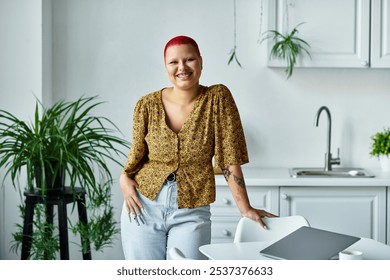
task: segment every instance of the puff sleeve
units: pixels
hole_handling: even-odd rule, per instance
[[[215,147],[214,158],[215,166],[221,168],[231,165],[241,165],[249,162],[249,160],[245,137],[238,109],[230,91],[225,85],[219,85],[215,95],[214,114]]]
[[[145,98],[141,98],[137,103],[134,109],[133,119],[132,140],[131,146],[127,161],[124,167],[123,172],[127,174],[131,179],[139,171],[147,158],[148,151],[148,147],[145,138],[147,134],[148,130],[148,112],[146,103]]]

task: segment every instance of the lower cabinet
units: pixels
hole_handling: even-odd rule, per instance
[[[238,222],[241,217],[238,209],[228,186],[226,185],[217,186],[216,201],[211,205],[211,209],[212,217],[211,215],[212,224],[211,233],[212,243],[233,242],[236,228]],[[278,215],[278,206],[279,192],[278,188],[273,187],[255,186],[247,186],[248,195],[252,206],[260,209],[264,209],[277,215]]]
[[[390,245],[390,204],[389,206],[390,202],[390,189],[388,189],[387,194],[387,205],[388,203],[387,210],[387,240],[386,240],[388,245]]]
[[[367,237],[381,242],[390,244],[390,229],[388,232],[386,225],[390,225],[390,207],[386,207],[390,197],[387,191],[387,187],[377,187],[369,186],[365,187],[305,186],[259,186],[249,185],[247,189],[252,206],[263,209],[280,216],[301,215],[307,219],[312,227],[343,233],[360,237]],[[237,224],[241,216],[227,185],[218,185],[216,201],[211,206],[212,218],[212,243],[233,242]]]
[[[386,195],[386,187],[303,187],[280,187],[280,216],[297,215],[302,215],[307,219],[312,227],[363,237],[371,238],[384,243],[386,242]]]

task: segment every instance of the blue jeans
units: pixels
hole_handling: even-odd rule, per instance
[[[124,203],[121,216],[121,233],[122,243],[125,259],[142,260],[163,260],[167,259],[167,248],[176,247],[182,251],[186,257],[193,259],[207,259],[198,249],[201,245],[209,244],[211,239],[211,222],[210,218],[211,214],[209,205],[192,209],[186,208],[178,210],[177,199],[176,182],[166,181],[156,199],[152,201],[139,193],[137,193],[144,207],[142,216],[143,224],[138,217],[139,226],[133,218],[130,224],[127,208]]]

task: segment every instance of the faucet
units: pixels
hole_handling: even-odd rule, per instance
[[[323,107],[320,107],[316,114],[315,119],[315,126],[318,127],[320,115],[321,115],[322,111],[325,111],[327,115],[328,119],[328,123],[327,142],[327,150],[325,156],[325,165],[324,170],[327,171],[331,171],[334,164],[339,165],[341,161],[339,155],[339,148],[338,150],[338,154],[337,158],[332,158],[331,149],[331,115],[329,109],[325,106],[321,106]]]

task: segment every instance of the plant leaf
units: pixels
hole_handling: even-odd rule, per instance
[[[263,33],[265,35],[261,41],[262,42],[265,40],[271,39],[275,42],[270,51],[270,58],[273,59],[278,58],[286,61],[287,67],[286,65],[285,71],[288,79],[292,76],[294,67],[297,61],[297,58],[304,53],[311,57],[309,50],[310,46],[306,41],[298,37],[297,35],[299,32],[298,27],[304,23],[300,23],[295,27],[292,30],[289,34],[283,35],[279,31],[275,30],[269,30]]]
[[[228,65],[230,65],[230,63],[234,60],[241,69],[242,67],[242,66],[237,57],[236,51],[237,47],[236,46],[230,51],[229,55],[230,55],[228,62]]]

